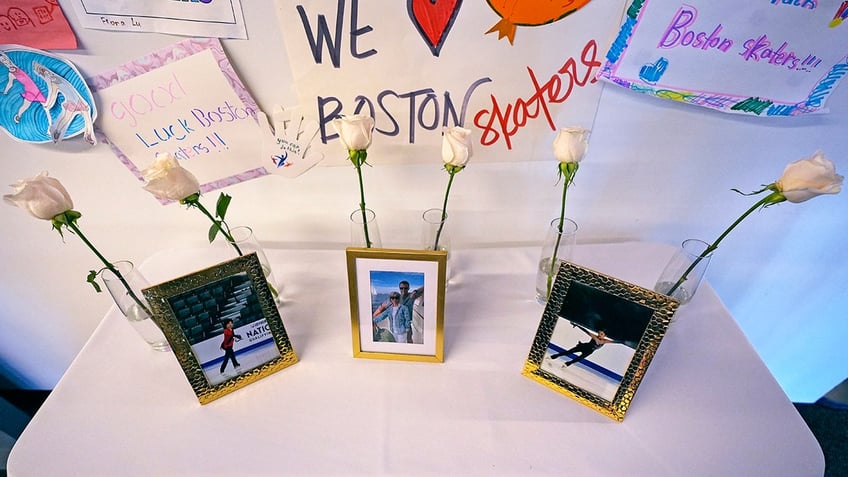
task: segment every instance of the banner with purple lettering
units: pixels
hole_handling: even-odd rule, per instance
[[[324,164],[340,164],[347,158],[329,121],[338,115],[367,114],[375,118],[376,128],[368,159],[370,163],[438,161],[442,128],[457,125],[471,129],[475,145],[475,161],[552,160],[551,145],[558,127],[575,126],[592,127],[602,86],[595,78],[603,61],[602,55],[617,31],[625,0],[542,2],[435,0],[374,1],[350,0],[277,0],[277,10],[302,110],[319,122]]]
[[[139,180],[143,180],[140,171],[149,165],[158,153],[171,153],[200,180],[202,193],[268,174],[260,164],[264,136],[256,118],[258,107],[233,70],[217,39],[188,39],[94,77],[89,81],[103,111],[96,124],[100,133],[119,158]]]
[[[791,116],[826,111],[825,102],[840,80],[848,71],[848,25],[839,25],[848,15],[848,1],[822,0],[685,0],[633,0],[626,12],[618,37],[612,44],[599,77],[634,91],[727,112],[765,116]]]

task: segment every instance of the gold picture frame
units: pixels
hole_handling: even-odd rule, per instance
[[[444,362],[444,297],[446,277],[447,251],[360,248],[346,248],[351,317],[353,357],[365,358],[433,362]],[[398,296],[396,303],[391,299],[394,294]]]
[[[679,304],[675,299],[568,262],[563,262],[558,273],[529,354],[522,370],[522,374],[595,410],[617,421],[622,421]]]
[[[196,395],[201,404],[206,404],[282,369],[295,364],[298,360],[272,296],[257,256],[255,252],[142,290],[150,306],[154,322],[161,328]]]

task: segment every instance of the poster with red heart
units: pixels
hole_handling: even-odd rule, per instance
[[[559,127],[592,127],[602,86],[595,78],[622,17],[625,0],[546,2],[443,0],[411,0],[384,2],[353,0],[277,0],[276,7],[302,110],[319,122],[325,164],[340,164],[346,159],[330,121],[339,115],[368,114],[375,118],[375,132],[368,158],[371,163],[422,162],[438,158],[443,128],[458,125],[472,130],[476,161],[552,160],[552,142]]]

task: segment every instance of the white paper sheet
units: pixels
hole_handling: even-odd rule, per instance
[[[743,2],[727,0],[636,0],[630,4],[618,37],[608,52],[601,78],[635,91],[727,112],[765,116],[789,116],[826,111],[825,102],[839,81],[848,71],[848,26],[836,21],[848,9],[848,3],[834,0],[763,0]]]
[[[155,32],[194,36],[247,39],[247,36],[240,0],[161,0],[129,1],[100,0],[72,0],[72,5],[83,26],[87,28],[120,31]]]
[[[99,75],[91,80],[103,112],[98,119],[97,126],[120,159],[140,179],[140,171],[151,163],[157,153],[171,153],[199,179],[202,193],[267,174],[260,164],[264,136],[256,120],[257,106],[235,74],[217,40],[192,39],[184,41],[124,65],[116,70]]]
[[[486,33],[502,21],[502,2],[419,1],[385,2],[301,0],[297,2],[277,1],[278,13],[302,108],[321,124],[320,138],[325,144],[325,163],[341,163],[347,157],[329,121],[339,114],[365,113],[376,117],[376,132],[367,160],[373,163],[438,161],[442,127],[458,124],[473,130],[475,161],[536,160],[552,159],[551,146],[558,127],[592,126],[602,86],[594,79],[618,24],[624,2],[616,0],[594,1],[563,17],[570,7],[559,6],[535,7],[534,25],[516,27],[512,44],[496,32]],[[530,21],[525,18],[510,18],[517,23]]]

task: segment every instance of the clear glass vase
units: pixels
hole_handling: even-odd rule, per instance
[[[149,283],[130,261],[116,261],[113,265],[118,274],[107,268],[102,269],[99,276],[119,309],[138,334],[156,351],[170,351],[170,347],[162,331],[155,323],[148,312],[150,308],[143,295],[141,290],[148,287]],[[132,294],[128,291],[127,287],[132,290]]]
[[[422,221],[421,248],[425,250],[440,250],[449,251],[450,247],[450,238],[446,224],[447,220],[447,213],[443,218],[441,209],[437,208],[432,208],[425,211],[422,215]]]
[[[446,287],[451,280],[450,251],[450,235],[448,231],[447,223],[448,215],[442,216],[442,209],[438,208],[432,208],[426,210],[422,215],[421,248],[425,250],[438,250],[448,252],[446,267]]]
[[[256,253],[265,277],[275,301],[279,302],[278,286],[273,271],[262,246],[259,241],[252,228],[247,226],[237,226],[230,229],[230,233],[233,238],[235,244],[244,256],[255,251]],[[231,243],[226,244],[233,250],[233,253],[237,253]]]
[[[551,220],[545,240],[542,246],[540,258],[538,264],[536,283],[535,287],[537,301],[542,304],[547,303],[553,283],[563,260],[568,261],[572,260],[578,228],[577,223],[570,219],[564,218],[561,232],[559,228],[560,218]]]
[[[381,248],[382,246],[376,215],[370,208],[364,210],[357,208],[350,215],[351,239],[351,245],[355,247],[376,248]],[[365,225],[367,225],[368,236],[366,241]],[[367,242],[370,241],[370,246]]]
[[[679,301],[681,305],[688,303],[694,296],[705,274],[713,254],[712,251],[702,257],[701,254],[710,246],[706,242],[696,239],[688,239],[683,241],[680,248],[672,257],[662,272],[654,287],[654,291],[671,296]]]

